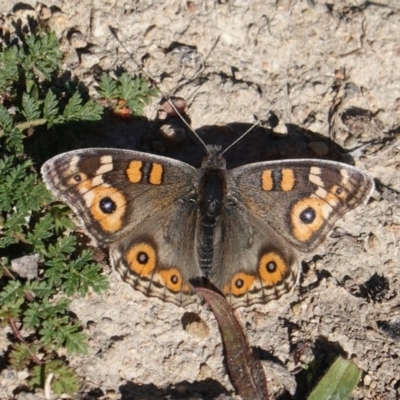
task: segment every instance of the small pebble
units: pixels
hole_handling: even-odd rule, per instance
[[[71,34],[69,38],[69,42],[73,48],[78,49],[85,48],[87,45],[88,44],[86,39],[84,35],[80,32],[76,31]]]

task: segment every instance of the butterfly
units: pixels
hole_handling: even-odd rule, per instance
[[[109,248],[111,263],[126,282],[146,295],[183,306],[195,301],[197,297],[193,285],[206,279],[225,295],[234,308],[269,302],[289,292],[296,282],[299,274],[299,252],[309,252],[322,242],[337,220],[347,212],[366,202],[374,189],[373,181],[367,174],[351,166],[336,162],[311,159],[286,160],[252,163],[228,171],[223,154],[218,148],[207,146],[207,156],[198,170],[187,164],[167,157],[128,150],[101,148],[81,149],[60,154],[49,160],[42,166],[42,176],[49,190],[72,208],[85,231],[98,245]]]

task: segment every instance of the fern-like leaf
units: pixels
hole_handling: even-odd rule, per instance
[[[110,76],[104,73],[101,77],[99,84],[98,93],[99,91],[100,96],[108,100],[116,99],[119,95],[119,91],[117,86],[117,82]]]
[[[57,101],[56,96],[51,92],[53,91],[49,90],[48,91],[44,100],[43,107],[43,113],[44,117],[48,120],[48,125],[51,126],[53,121],[54,121],[59,112],[58,104]]]
[[[63,394],[71,395],[78,391],[78,381],[74,371],[69,367],[68,367],[60,360],[53,360],[49,362],[33,368],[30,381],[30,385],[33,387],[37,386],[43,388],[47,377],[51,373],[54,375],[51,383],[51,388],[54,393],[59,396]]]
[[[67,121],[95,121],[100,119],[103,109],[101,106],[92,100],[89,101],[82,105],[82,98],[79,93],[80,92],[75,92],[69,101],[63,112],[63,118]]]

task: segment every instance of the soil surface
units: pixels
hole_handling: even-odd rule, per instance
[[[325,241],[312,254],[303,254],[303,271],[298,285],[292,293],[266,305],[238,309],[236,313],[244,327],[251,345],[265,367],[272,398],[306,398],[308,378],[318,380],[336,354],[353,360],[364,373],[352,399],[396,399],[400,397],[399,245],[400,241],[400,7],[397,1],[256,0],[252,1],[160,1],[74,0],[37,4],[35,0],[20,2],[0,0],[3,29],[13,29],[13,21],[25,23],[30,16],[41,19],[56,31],[65,54],[64,67],[94,93],[99,71],[139,73],[145,71],[163,92],[186,99],[191,126],[200,133],[206,142],[226,146],[258,119],[268,120],[265,127],[256,129],[227,153],[228,167],[270,159],[312,157],[349,162],[366,171],[375,179],[376,189],[369,202],[341,219]],[[80,395],[86,398],[126,399],[221,399],[236,398],[224,366],[222,344],[216,321],[207,306],[197,304],[183,308],[144,296],[121,281],[117,273],[105,265],[111,286],[107,293],[75,299],[71,307],[90,337],[89,355],[69,358],[81,379]],[[198,166],[205,151],[190,132],[184,131],[179,119],[168,121],[174,136],[168,142],[159,131],[160,122],[154,122],[159,97],[146,110],[147,120],[122,121],[112,117],[105,118],[94,137],[85,137],[85,145],[135,149],[163,154]],[[26,374],[5,369],[0,376],[0,398],[11,398],[14,389],[23,385]],[[29,394],[22,391],[17,399],[43,399],[42,393]],[[308,364],[309,370],[302,369],[301,364]]]

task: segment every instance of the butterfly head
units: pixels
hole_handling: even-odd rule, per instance
[[[207,145],[207,155],[202,161],[202,163],[201,168],[214,169],[222,169],[226,168],[226,161],[224,157],[222,155],[222,147],[218,145]]]

